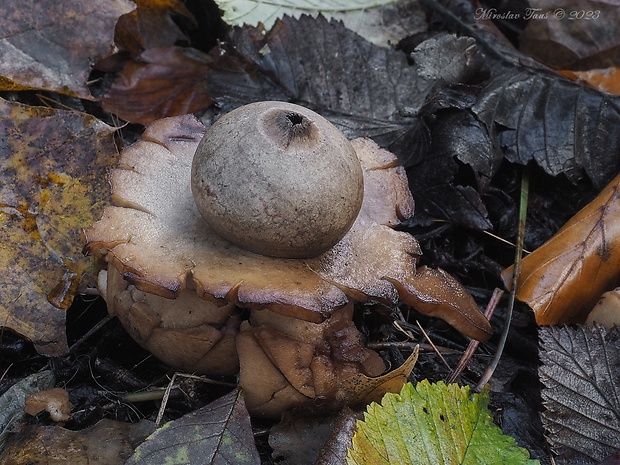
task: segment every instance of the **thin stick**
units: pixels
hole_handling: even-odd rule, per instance
[[[456,382],[456,381],[468,364],[470,360],[481,342],[477,340],[471,340],[467,348],[463,354],[456,368],[452,372],[446,380],[446,384],[450,384]],[[504,292],[501,290],[496,288],[488,304],[484,314],[487,319],[490,320]]]
[[[517,246],[515,252],[514,266],[508,305],[505,318],[504,326],[496,352],[493,359],[476,386],[474,390],[479,392],[488,382],[492,376],[498,364],[504,349],[510,327],[515,300],[518,281],[521,272],[522,262],[522,252],[524,241],[526,217],[529,192],[529,171],[526,166],[522,172],[519,218],[519,224],[517,236]]]
[[[75,352],[78,347],[82,344],[95,333],[98,331],[114,317],[110,315],[106,315],[85,334],[79,339],[70,347],[69,352],[71,353]]]
[[[121,401],[128,403],[134,403],[148,401],[154,401],[163,399],[166,392],[167,388],[157,388],[152,390],[146,391],[133,392],[122,395]],[[174,386],[170,389],[178,389],[178,386]],[[168,390],[168,396],[170,396],[170,390]]]
[[[163,394],[162,398],[162,402],[159,409],[157,417],[155,422],[155,426],[159,428],[163,419],[164,414],[170,394],[172,389],[175,385],[175,381],[178,373],[174,373],[170,381],[166,387]]]
[[[0,377],[0,382],[2,382],[2,381],[9,371],[13,365],[13,363],[11,363],[5,370]]]
[[[448,370],[452,370],[452,369],[446,360],[435,345],[431,339],[422,327],[419,322],[420,321],[415,320],[419,328],[422,332],[424,336],[428,341],[434,351],[439,357]]]
[[[213,380],[197,375],[175,372],[163,392],[162,401],[155,423],[157,427],[161,426],[167,403],[171,393],[172,389],[181,389],[175,382],[177,378],[183,378],[196,380],[205,383],[231,387],[235,387],[237,383],[231,383],[223,381]]]

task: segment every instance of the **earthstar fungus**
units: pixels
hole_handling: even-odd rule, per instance
[[[413,214],[414,205],[404,169],[398,166],[395,156],[364,137],[349,142],[361,166],[363,194],[359,210],[348,230],[323,252],[304,258],[281,258],[252,252],[225,239],[202,217],[192,195],[191,180],[194,155],[206,129],[191,115],[156,121],[145,130],[142,139],[124,150],[118,167],[110,172],[113,205],[105,209],[102,219],[84,231],[87,252],[106,255],[109,271],[101,276],[101,289],[112,314],[116,314],[132,337],[166,363],[174,367],[216,375],[240,372],[239,381],[251,413],[275,417],[285,410],[303,403],[331,408],[378,399],[386,390],[398,390],[413,368],[413,355],[404,366],[386,373],[387,367],[379,355],[366,347],[352,319],[354,302],[395,306],[400,300],[427,314],[443,318],[466,335],[479,339],[489,338],[492,329],[469,294],[448,273],[415,266],[421,252],[417,241],[410,235],[393,229]],[[283,113],[291,124],[315,124],[317,115],[305,109],[280,102],[256,104],[276,121]],[[234,164],[253,164],[242,149]],[[240,308],[249,309],[249,318],[242,322]],[[209,168],[201,167],[196,175],[201,176]],[[286,152],[288,140],[282,140],[282,151]],[[322,135],[321,124],[312,128]],[[234,138],[237,129],[228,128]]]
[[[287,258],[304,258],[316,256],[330,248],[344,236],[355,220],[362,204],[363,188],[363,176],[360,164],[352,145],[340,131],[328,121],[311,110],[282,102],[257,102],[236,109],[225,115],[212,126],[199,144],[192,165],[191,184],[195,202],[202,216],[216,232],[241,248],[265,255]]]

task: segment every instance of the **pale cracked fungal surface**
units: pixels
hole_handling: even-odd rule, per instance
[[[396,165],[396,158],[367,138],[351,141],[363,169],[364,197],[359,215],[346,235],[328,251],[312,259],[288,259],[263,256],[236,247],[212,231],[195,207],[190,185],[192,158],[206,128],[191,115],[157,121],[145,130],[142,139],[124,150],[118,167],[109,173],[114,206],[106,207],[102,219],[84,231],[87,253],[106,255],[109,270],[100,274],[100,288],[111,314],[116,315],[133,338],[162,361],[175,368],[215,375],[239,374],[239,383],[251,414],[275,417],[294,406],[328,409],[380,399],[384,392],[398,392],[415,364],[415,353],[400,367],[390,370],[378,354],[367,348],[352,319],[354,302],[394,305],[402,301],[427,314],[443,318],[466,335],[485,340],[492,330],[470,295],[448,273],[424,267],[415,269],[420,247],[412,235],[392,229],[413,214],[414,205],[404,170]],[[250,309],[248,321],[241,321],[239,307]]]
[[[252,308],[268,308],[275,312],[319,323],[352,299],[358,301],[376,301],[388,304],[397,303],[399,295],[391,281],[405,281],[413,278],[419,247],[412,235],[392,230],[402,219],[413,215],[413,202],[403,168],[397,167],[395,157],[368,139],[352,140],[364,171],[364,200],[358,217],[351,229],[335,247],[316,258],[307,260],[273,258],[255,254],[234,246],[211,231],[194,206],[189,180],[193,154],[205,130],[203,125],[190,115],[157,121],[146,130],[141,140],[124,150],[118,168],[111,171],[110,178],[114,205],[105,209],[102,219],[84,232],[87,252],[107,254],[107,260],[120,270],[126,280],[140,290],[168,298],[175,298],[185,288],[194,289],[202,298]]]

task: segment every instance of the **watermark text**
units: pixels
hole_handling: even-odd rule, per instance
[[[550,19],[561,20],[595,20],[600,18],[601,10],[567,10],[562,8],[558,8],[553,10],[546,10],[539,8],[528,8],[521,12],[501,11],[501,12],[494,8],[478,8],[475,13],[474,20],[546,20]]]

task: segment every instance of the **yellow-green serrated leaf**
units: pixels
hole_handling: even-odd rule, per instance
[[[461,387],[455,384],[447,385],[443,383],[431,384],[425,380],[414,386],[408,382],[398,394],[386,394],[380,405],[373,403],[368,408],[363,421],[358,421],[358,428],[352,440],[353,447],[348,452],[347,465],[415,464],[427,465],[468,465],[487,464],[533,465],[540,462],[530,459],[528,450],[517,446],[513,438],[502,434],[500,428],[493,423],[488,407],[488,394],[470,394],[469,387]]]

